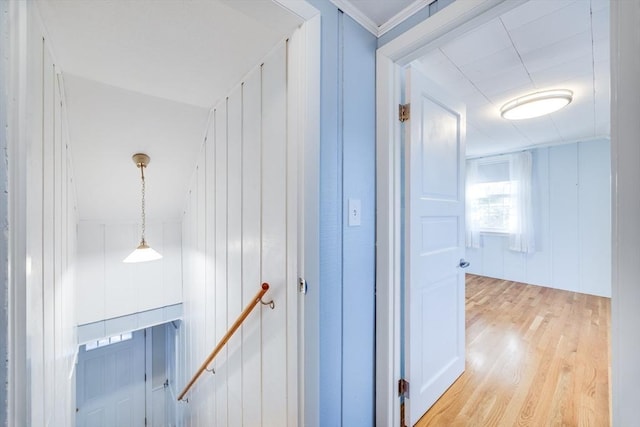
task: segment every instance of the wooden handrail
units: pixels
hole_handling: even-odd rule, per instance
[[[210,354],[205,360],[178,397],[178,401],[182,400],[191,387],[192,387],[220,351],[254,308],[260,301],[269,288],[269,283],[262,283],[260,291],[255,296],[249,303],[231,327],[216,346]]]

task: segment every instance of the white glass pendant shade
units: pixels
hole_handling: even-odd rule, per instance
[[[151,261],[157,260],[162,258],[162,255],[149,246],[145,241],[142,241],[138,247],[129,255],[122,262],[129,263],[133,263]]]
[[[566,89],[557,89],[546,91],[538,92],[523,96],[512,100],[503,105],[500,111],[503,118],[510,120],[519,120],[537,117],[552,113],[568,105],[572,100],[573,92]]]

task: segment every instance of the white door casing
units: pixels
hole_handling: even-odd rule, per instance
[[[401,197],[400,185],[401,181],[401,124],[398,119],[398,105],[403,97],[404,67],[430,50],[466,31],[480,25],[521,4],[527,0],[478,0],[471,2],[454,2],[382,46],[377,50],[376,65],[376,177],[376,376],[376,425],[400,427],[400,400],[398,396],[398,381],[400,377],[400,349],[401,297],[400,293],[401,273],[404,267],[401,256],[401,234],[400,223],[402,216],[400,207]]]
[[[79,354],[77,373],[77,408],[76,419],[78,427],[122,427],[129,426],[133,427],[145,425],[145,341],[143,331],[133,332],[132,339],[87,351],[81,350]]]
[[[405,185],[406,202],[405,239],[405,297],[405,370],[410,386],[408,405],[410,426],[414,424],[464,371],[465,356],[464,293],[464,272],[460,266],[464,253],[464,185],[465,107],[440,90],[416,69],[409,66],[406,77],[407,99],[410,103],[411,117],[405,127],[406,140]]]

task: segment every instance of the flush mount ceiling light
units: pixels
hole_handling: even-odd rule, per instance
[[[141,228],[141,240],[139,246],[128,256],[122,261],[126,263],[133,263],[157,260],[162,258],[162,255],[157,252],[148,245],[145,239],[146,216],[145,211],[145,183],[144,170],[150,162],[150,157],[143,153],[138,153],[131,156],[134,162],[141,172],[141,181],[142,185],[141,196],[141,217],[142,221]]]
[[[503,105],[500,111],[503,118],[510,120],[519,120],[537,117],[551,113],[564,107],[572,101],[573,92],[566,89],[556,89],[533,93],[512,100]]]

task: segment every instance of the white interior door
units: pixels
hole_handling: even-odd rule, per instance
[[[133,333],[132,339],[100,347],[87,351],[81,350],[78,357],[77,400],[77,410],[76,419],[78,427],[139,427],[145,425],[145,343],[143,331]]]
[[[414,425],[465,369],[464,272],[462,268],[464,255],[464,201],[465,107],[451,99],[414,68],[408,68],[406,78],[407,99],[410,104],[410,119],[405,125],[406,136],[405,215],[405,288],[406,292],[405,317],[405,375],[410,384],[409,398],[406,402],[410,425]]]

